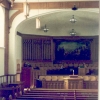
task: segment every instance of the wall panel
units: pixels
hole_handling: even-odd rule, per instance
[[[43,40],[43,60],[51,60],[51,40]]]

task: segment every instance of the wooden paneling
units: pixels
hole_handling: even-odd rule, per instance
[[[13,7],[10,8],[10,10],[22,10],[23,8],[23,3],[14,3]]]
[[[81,88],[86,89],[98,89],[98,81],[84,81],[81,83],[78,82],[80,81],[76,81],[70,82],[68,86],[67,85],[67,89],[66,87],[65,85],[66,83],[64,85],[64,81],[57,81],[59,80],[55,81],[53,81],[49,80],[51,81],[46,81],[44,78],[42,81],[42,87],[45,88],[57,89],[61,88],[59,89],[66,89],[68,90],[68,88],[71,89],[77,89],[75,88],[79,89],[79,88],[83,89]]]
[[[22,67],[21,80],[22,81],[24,82],[24,86],[25,88],[29,88],[33,86],[34,85],[33,82],[34,84],[33,72],[33,68],[31,67]]]
[[[29,8],[32,9],[60,9],[71,8],[75,5],[79,8],[99,8],[99,1],[77,1],[71,2],[73,1],[70,1],[66,2],[33,2],[35,3],[31,2],[29,4]],[[14,3],[13,7],[11,8],[12,10],[15,9],[13,10],[17,9],[15,10],[23,9],[23,3]]]
[[[0,76],[0,83],[7,82],[7,83],[11,83],[17,81],[16,78],[17,75],[19,74],[20,76],[20,73],[18,73],[16,74],[9,74]]]
[[[32,9],[59,9],[70,8],[74,7],[72,6],[75,5],[79,8],[99,8],[99,2],[97,1],[90,1],[92,2],[88,1],[77,2],[79,1],[75,2],[42,2],[44,3],[41,2],[37,3],[39,2],[35,3],[30,3],[29,5],[31,10]]]

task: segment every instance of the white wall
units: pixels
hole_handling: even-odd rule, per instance
[[[4,75],[4,49],[5,51],[4,46],[4,24],[5,14],[5,10],[1,5],[0,8],[0,76],[3,75]]]
[[[20,59],[21,61],[21,45],[20,47],[21,43],[21,38],[20,37],[16,35],[16,28],[19,23],[24,19],[24,16],[23,18],[21,14],[17,16],[20,16],[18,18],[16,17],[13,22],[12,25],[11,29],[10,27],[9,41],[9,67],[10,71],[9,69],[9,74],[16,74],[17,64],[17,59]]]
[[[0,76],[3,75],[4,75],[4,48],[2,47],[0,47]]]
[[[5,10],[1,5],[0,7],[0,47],[4,47],[4,21],[5,15],[4,17]]]

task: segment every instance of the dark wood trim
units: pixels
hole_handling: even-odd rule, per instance
[[[22,33],[18,32],[17,31],[17,35],[21,36],[23,38],[28,38],[26,39],[30,38],[28,39],[33,38],[39,38],[44,39],[42,38],[47,39],[71,39],[71,40],[75,39],[79,39],[83,38],[84,39],[89,38],[87,39],[96,38],[98,39],[99,37],[99,35],[91,36],[51,36],[41,35],[27,34]]]
[[[5,7],[3,8],[9,9],[10,7],[10,2],[9,4],[8,0],[1,0],[0,2],[1,6]]]
[[[9,10],[7,9],[5,9],[5,24],[4,29],[5,27],[4,32],[5,36],[4,34],[5,37],[4,38],[5,42],[4,40],[5,53],[4,67],[4,72],[5,70],[4,74],[7,75],[8,73],[8,69],[9,71],[8,66],[8,60],[9,56],[8,58],[9,48]]]
[[[17,31],[17,35],[22,36],[22,33],[18,32]]]
[[[10,10],[23,10],[23,3],[15,3],[14,2],[13,7],[10,8]]]
[[[23,12],[23,10],[19,10],[17,11],[10,17],[9,22],[9,28],[11,28],[12,23],[15,17],[19,14]]]
[[[21,72],[17,72],[19,73],[16,73],[16,75],[19,74],[21,74]]]
[[[39,38],[44,39],[42,38],[46,39],[44,38],[48,39],[51,39],[53,36],[39,35],[26,34],[18,32],[17,31],[17,35],[21,36],[23,39],[23,37],[26,38]]]

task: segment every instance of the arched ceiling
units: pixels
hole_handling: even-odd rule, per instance
[[[73,29],[76,31],[76,35],[79,36],[89,36],[98,35],[99,33],[99,13],[95,12],[93,12],[94,9],[91,10],[91,12],[85,9],[85,11],[83,10],[72,11],[72,10],[67,11],[65,10],[60,10],[60,11],[47,14],[45,14],[39,17],[40,19],[41,25],[41,29],[36,29],[36,19],[33,15],[33,18],[29,18],[29,19],[22,22],[18,25],[17,30],[17,31],[22,33],[25,34],[32,34],[39,35],[56,36],[70,36],[69,32]],[[76,23],[72,23],[69,21],[72,17],[73,14],[77,21]],[[44,32],[43,29],[45,25],[45,23],[48,29],[49,27],[49,31],[48,32]],[[99,11],[96,7],[95,11]]]

